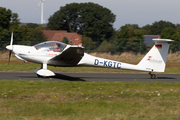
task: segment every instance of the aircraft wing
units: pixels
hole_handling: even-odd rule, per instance
[[[65,50],[59,55],[56,56],[51,59],[50,59],[48,63],[55,66],[76,66],[82,58],[84,55],[84,48],[75,46],[72,46],[70,47]]]

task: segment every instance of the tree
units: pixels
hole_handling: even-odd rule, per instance
[[[112,52],[110,53],[114,52],[114,45],[111,43],[105,40],[104,40],[98,48],[97,51],[100,52]]]
[[[178,32],[174,33],[171,37],[172,41],[173,39],[174,41],[170,43],[170,51],[171,49],[173,53],[174,52],[180,51],[180,33]]]
[[[13,30],[18,28],[20,23],[20,19],[17,17],[19,17],[17,13],[12,13],[11,20],[11,30]]]
[[[156,22],[154,22],[151,28],[151,33],[155,35],[157,35],[161,34],[162,30],[165,28],[170,27],[175,28],[175,25],[173,23],[166,21],[160,20],[162,21]]]
[[[170,48],[172,51],[173,52],[180,51],[180,33],[175,30],[174,28],[170,27],[166,28],[164,28],[161,34],[162,39],[163,38],[170,39],[174,40],[174,41],[170,43]]]
[[[161,38],[171,39],[172,35],[176,33],[176,30],[175,29],[171,27],[166,27],[168,28],[164,28],[161,33]]]
[[[9,29],[10,25],[11,17],[12,13],[10,9],[6,10],[6,8],[0,7],[0,27],[2,27],[2,29]]]
[[[2,29],[2,27],[0,27],[0,50],[1,50],[5,49],[5,45],[6,47],[10,42],[10,31],[9,31],[6,29]]]
[[[161,21],[156,22],[158,21],[155,22],[151,25],[147,25],[142,27],[142,29],[146,30],[148,33],[148,34],[155,35],[160,35],[163,29],[169,27],[171,27],[175,29],[176,27],[176,25],[168,21],[159,20]]]
[[[69,44],[69,42],[67,38],[68,37],[64,37],[63,39],[63,43]]]
[[[13,31],[14,33],[14,43],[18,44],[31,45],[38,44],[36,43],[42,42],[47,40],[47,39],[43,33],[42,30],[37,27],[36,29],[28,28],[29,27],[25,25],[21,25],[23,26],[17,27],[19,28]]]
[[[40,25],[33,23],[27,23],[26,26],[27,24],[28,28],[33,28],[34,29]]]
[[[148,25],[143,26],[142,29],[146,31],[145,34],[148,35],[152,35],[151,30],[151,25],[148,24]]]
[[[180,34],[180,26],[177,27],[177,32],[179,32]]]
[[[8,9],[0,7],[0,50],[5,49],[5,46],[9,44],[10,42],[11,32],[13,31],[14,34],[13,35],[14,40],[13,43],[16,44],[34,45],[35,44],[44,41],[48,40],[47,39],[42,32],[42,29],[44,29],[44,27],[38,27],[34,28],[36,29],[32,28],[27,27],[29,26],[23,25],[19,27],[20,21],[19,17],[17,13],[12,13],[10,9]]]
[[[118,52],[132,51],[136,53],[140,52],[140,48],[141,50],[141,52],[144,53],[148,50],[147,49],[145,43],[143,43],[144,39],[142,30],[134,29],[136,27],[133,27],[133,25],[126,24],[126,25],[121,27],[116,33],[117,39],[117,47],[116,47]]]
[[[31,41],[31,45],[32,43],[33,45],[41,42],[47,41],[47,38],[43,33],[41,29],[37,29],[39,28],[37,26],[35,30],[34,28],[31,35],[31,38],[28,39],[32,39]],[[41,25],[41,27],[42,27],[42,26]]]
[[[7,8],[0,7],[0,50],[4,49],[7,44],[8,42],[9,44],[10,36],[9,38],[10,33],[9,30],[11,18],[12,13],[10,9],[5,9]]]
[[[82,45],[84,48],[86,52],[91,52],[89,51],[93,50],[97,48],[96,46],[96,42],[95,42],[91,39],[85,36],[81,36],[82,40]]]
[[[108,9],[101,6],[100,5],[89,2],[90,3],[76,3],[66,4],[66,6],[62,7],[49,18],[49,23],[47,24],[47,28],[53,30],[66,30],[69,32],[76,32],[79,34],[84,35],[93,39],[94,38],[99,38],[101,39],[106,38],[110,38],[113,34],[113,25],[116,16]]]
[[[45,30],[45,27],[41,26],[38,26],[34,29],[37,30]]]

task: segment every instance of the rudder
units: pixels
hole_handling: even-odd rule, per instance
[[[152,40],[156,43],[155,44],[151,49],[139,63],[137,66],[141,69],[144,69],[145,71],[160,72],[164,72],[165,70],[166,62],[169,48],[169,44],[167,42],[173,41],[174,40],[164,39],[154,39]]]

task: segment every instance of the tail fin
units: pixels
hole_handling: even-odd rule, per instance
[[[168,53],[169,48],[169,44],[167,42],[173,41],[174,40],[164,39],[154,39],[152,40],[156,43],[155,44],[151,49],[139,63],[137,66],[142,69],[146,70],[147,71],[159,72],[163,72],[165,71],[165,67]]]

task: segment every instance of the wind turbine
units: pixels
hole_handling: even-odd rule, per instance
[[[41,3],[41,24],[45,23],[45,22],[43,18],[43,4],[45,0],[40,0],[40,1],[36,9],[36,11],[39,7]]]

